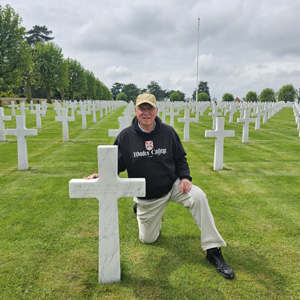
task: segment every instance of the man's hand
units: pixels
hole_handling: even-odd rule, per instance
[[[187,179],[182,179],[179,185],[178,186],[179,190],[182,194],[186,194],[187,193],[191,190],[192,186],[192,183]]]
[[[98,174],[94,173],[94,174],[87,176],[89,177],[84,177],[84,179],[88,180],[96,178],[98,178]]]

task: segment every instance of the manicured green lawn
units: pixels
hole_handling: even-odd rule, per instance
[[[76,116],[76,122],[69,122],[70,142],[62,142],[62,124],[54,121],[55,111],[50,106],[37,136],[27,137],[29,171],[18,171],[16,137],[6,136],[7,141],[0,143],[0,299],[208,299],[300,299],[300,291],[300,140],[291,108],[284,108],[264,124],[259,131],[254,131],[254,123],[250,124],[249,143],[242,144],[242,123],[236,123],[237,113],[232,124],[228,124],[227,115],[225,129],[235,130],[235,138],[225,138],[224,157],[224,170],[213,171],[214,139],[204,137],[205,130],[212,130],[212,120],[207,110],[199,123],[190,125],[190,143],[184,143],[194,183],[203,189],[209,200],[217,227],[228,244],[223,250],[224,256],[235,272],[236,277],[232,282],[221,277],[205,259],[205,254],[200,245],[200,233],[187,209],[172,203],[165,210],[160,238],[153,245],[139,243],[137,223],[133,210],[132,198],[119,198],[119,218],[122,279],[120,283],[98,285],[98,203],[96,199],[69,199],[69,179],[83,177],[97,171],[97,145],[111,145],[115,139],[108,136],[108,129],[118,129],[117,117],[121,115],[123,108],[118,109],[101,119],[97,115],[97,123],[93,123],[91,114],[87,118],[87,130],[81,130],[81,116]],[[26,111],[27,128],[35,128],[35,116]],[[175,129],[183,139],[183,123],[175,123]],[[15,119],[5,122],[6,128],[15,128]],[[10,108],[5,107],[5,115],[11,115]]]

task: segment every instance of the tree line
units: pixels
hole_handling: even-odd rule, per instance
[[[267,88],[263,89],[260,95],[257,95],[257,93],[253,91],[249,91],[246,95],[246,97],[242,99],[247,102],[277,102],[275,101],[294,102],[295,100],[299,101],[300,99],[300,88],[299,90],[295,89],[293,85],[291,84],[287,84],[283,86],[282,86],[278,92],[276,93],[273,89],[269,88]],[[222,101],[226,101],[230,102],[234,101],[234,96],[230,93],[225,93],[222,98]]]
[[[162,89],[160,85],[155,81],[151,81],[147,86],[147,87],[142,89],[137,87],[134,83],[126,84],[117,82],[112,85],[111,92],[114,99],[128,101],[135,100],[137,96],[141,93],[147,92],[152,94],[159,100],[157,101],[162,101],[168,99],[173,102],[176,101],[181,101],[192,100],[186,97],[185,94],[179,90],[167,90]],[[198,101],[211,101],[208,83],[207,81],[200,81],[198,87]],[[194,101],[196,98],[196,91],[194,91],[192,98]],[[202,94],[205,94],[205,100],[202,96]]]
[[[21,24],[22,20],[9,4],[4,7],[0,5],[0,96],[16,96],[15,94],[26,96],[27,100],[34,98],[46,98],[49,102],[51,98],[70,99],[82,99],[107,100],[112,99],[112,95],[110,91],[91,71],[87,70],[76,60],[69,58],[65,59],[61,48],[51,40],[55,39],[49,36],[52,32],[45,26],[34,26],[32,30],[27,31]]]
[[[170,98],[170,95],[174,94],[178,95],[178,99],[177,97],[175,101],[185,101],[185,94],[178,90],[177,91],[171,90],[163,90],[159,84],[155,81],[151,81],[147,86],[146,88],[138,88],[135,84],[131,83],[129,84],[125,84],[117,82],[114,83],[111,88],[112,97],[117,100],[134,101],[139,94],[147,92],[152,94],[160,101]]]
[[[156,98],[160,101],[167,99],[173,102],[176,101],[186,101],[185,94],[180,91],[169,90],[163,90],[157,82],[151,81],[145,89],[139,89],[134,83],[127,84],[117,83],[119,82],[114,83],[111,89],[112,94],[114,99],[128,101],[134,100],[141,93],[148,92],[156,96]],[[295,89],[292,84],[287,84],[280,88],[279,92],[275,93],[273,89],[269,88],[265,88],[260,95],[253,91],[249,91],[246,95],[242,100],[248,102],[272,102],[279,101],[292,102],[296,100],[300,101],[300,89],[298,90]],[[198,94],[197,101],[219,101],[215,98],[211,98],[207,81],[200,81],[198,84]],[[230,93],[225,93],[222,97],[222,101],[231,102],[235,100],[234,96]],[[194,91],[192,96],[192,100],[195,100],[196,96],[196,91]]]

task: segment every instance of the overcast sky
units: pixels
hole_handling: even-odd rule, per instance
[[[140,0],[4,0],[0,0],[1,5],[10,4],[22,19],[22,24],[28,31],[35,25],[44,25],[53,32],[54,42],[61,47],[65,58],[77,59],[86,70],[90,71],[110,89],[114,82],[135,84],[140,88],[145,88],[153,80],[159,83],[162,89],[182,90],[189,98],[196,86],[197,74],[198,17],[200,18],[198,72],[199,81],[208,81],[211,96],[221,100],[223,94],[228,92],[239,98],[245,97],[247,91],[255,91],[258,95],[265,88],[271,88],[276,92],[285,84],[293,84],[297,90],[300,86],[300,0],[294,0]]]

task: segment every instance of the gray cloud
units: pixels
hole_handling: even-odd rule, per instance
[[[300,2],[293,0],[280,1],[276,0],[233,0],[229,1],[215,0],[169,0],[137,1],[121,0],[90,0],[86,2],[75,0],[52,1],[48,0],[10,0],[9,3],[22,18],[24,26],[29,29],[36,25],[45,25],[53,32],[54,40],[63,50],[64,56],[76,59],[109,87],[115,82],[134,83],[142,89],[152,80],[157,81],[163,89],[181,89],[189,98],[196,86],[197,37],[198,17],[201,17],[199,52],[199,80],[208,81],[211,95],[220,99],[224,93],[229,92],[241,98],[250,90],[260,93],[263,88],[270,87],[276,91],[284,84],[291,83],[298,87],[300,64],[300,47],[298,14],[300,10]],[[0,0],[3,6],[4,1]]]

